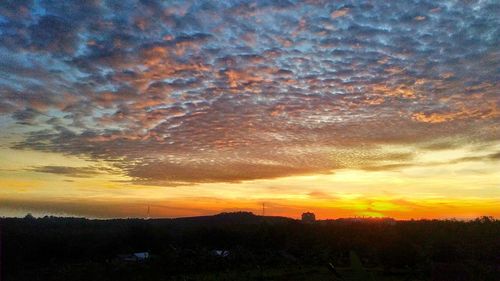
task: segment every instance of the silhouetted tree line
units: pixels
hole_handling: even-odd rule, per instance
[[[189,274],[235,270],[240,272],[261,271],[273,268],[293,268],[299,272],[314,267],[326,267],[329,263],[338,268],[350,268],[349,253],[354,252],[358,255],[364,267],[375,269],[385,275],[406,276],[400,280],[446,280],[450,276],[457,280],[498,280],[500,265],[500,221],[485,217],[470,221],[442,220],[428,220],[388,222],[381,220],[332,220],[306,224],[288,218],[255,216],[250,213],[227,213],[214,216],[180,219],[134,219],[96,220],[52,217],[38,218],[0,218],[3,280],[192,280],[175,277]],[[145,251],[149,251],[153,257],[144,264],[126,264],[116,260],[117,255]],[[226,257],[215,256],[213,251],[218,249],[228,250],[230,254]]]

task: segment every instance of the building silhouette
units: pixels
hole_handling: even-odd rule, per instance
[[[302,214],[302,222],[308,223],[312,223],[315,222],[316,218],[315,219],[315,214],[311,212],[307,212]]]

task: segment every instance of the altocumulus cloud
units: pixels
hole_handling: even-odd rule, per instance
[[[432,140],[456,139],[465,142],[487,143],[499,139],[500,100],[498,80],[500,76],[500,3],[496,1],[350,1],[346,4],[329,1],[0,1],[0,113],[3,124],[13,124],[10,131],[22,140],[12,144],[13,148],[55,152],[107,161],[140,183],[181,184],[207,182],[228,182],[314,173],[327,173],[339,168],[390,169],[406,166],[413,157],[387,154],[381,148],[386,144],[424,145]],[[77,176],[89,176],[94,171],[59,167],[36,167],[36,171]]]

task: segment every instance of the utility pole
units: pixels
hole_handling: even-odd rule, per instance
[[[262,205],[262,215],[264,218],[265,214],[265,202],[263,202]]]
[[[0,281],[2,281],[2,222],[0,219]]]

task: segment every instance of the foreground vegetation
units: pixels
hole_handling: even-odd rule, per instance
[[[255,216],[249,213],[233,213],[214,216],[182,219],[148,220],[131,219],[125,220],[95,220],[47,217],[38,219],[30,218],[18,219],[10,218],[0,219],[2,238],[2,262],[3,280],[227,280],[459,280],[500,280],[500,221],[485,217],[468,222],[449,220],[445,221],[431,220],[409,221],[374,220],[340,220],[324,221],[308,224],[287,218]],[[124,262],[116,258],[119,254],[149,251],[152,255],[148,260],[139,262]],[[229,252],[227,256],[217,255],[215,249]]]

